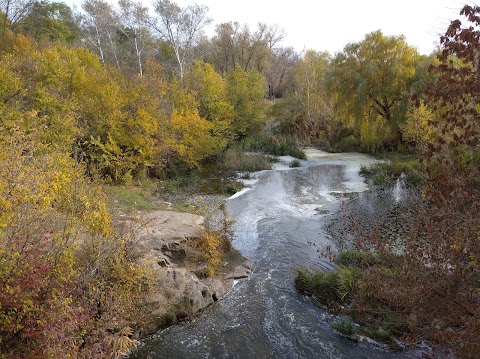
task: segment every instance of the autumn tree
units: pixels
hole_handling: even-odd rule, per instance
[[[245,71],[239,67],[227,76],[227,95],[228,101],[232,104],[234,111],[234,118],[232,123],[232,127],[236,138],[240,139],[261,128],[265,115],[265,104],[266,86],[264,77],[258,72],[254,70]]]
[[[182,8],[175,3],[168,0],[157,0],[154,4],[156,16],[149,19],[148,22],[152,29],[158,33],[162,39],[168,42],[173,49],[177,63],[180,79],[183,80],[187,63],[190,59],[191,51],[203,29],[210,21],[207,15],[209,9],[205,6],[196,4]]]
[[[351,125],[358,127],[365,137],[369,136],[370,132],[382,125],[391,132],[392,141],[397,142],[400,138],[399,124],[404,120],[407,102],[410,95],[410,89],[415,78],[416,63],[419,56],[415,48],[409,46],[403,36],[384,36],[380,30],[367,35],[361,42],[348,44],[343,50],[334,57],[329,78],[329,87],[337,96],[337,105],[339,115],[351,121]]]
[[[62,149],[52,148],[41,139],[41,128],[31,128],[28,133],[17,129],[9,129],[2,125],[0,131],[0,238],[0,351],[4,357],[113,357],[121,355],[118,347],[107,345],[112,340],[125,340],[125,349],[132,348],[136,342],[128,337],[133,316],[140,314],[134,303],[149,289],[148,269],[128,254],[126,239],[116,234],[113,229],[105,198],[99,188],[83,177],[84,167]],[[114,337],[107,330],[114,321],[126,334]]]
[[[86,0],[81,4],[85,14],[83,18],[83,24],[85,31],[85,38],[93,50],[97,52],[103,65],[110,61],[114,63],[120,69],[120,62],[118,50],[117,31],[119,24],[119,16],[110,3],[104,0]]]
[[[191,68],[185,79],[187,89],[191,91],[193,95],[198,102],[198,109],[200,116],[213,123],[212,132],[224,139],[232,139],[233,134],[232,127],[232,122],[234,114],[233,106],[228,102],[227,95],[227,85],[226,80],[215,71],[212,65],[198,62],[193,63]]]
[[[426,90],[424,103],[420,102],[417,111],[417,116],[426,117],[425,121],[431,131],[429,140],[421,145],[421,162],[425,184],[420,189],[421,195],[410,203],[405,223],[406,230],[400,237],[389,234],[379,237],[380,227],[367,238],[362,238],[356,245],[370,253],[374,249],[377,256],[375,265],[368,265],[362,273],[358,287],[360,293],[351,312],[377,321],[382,318],[382,312],[388,313],[389,321],[408,340],[421,341],[427,338],[453,350],[461,358],[477,358],[480,347],[480,246],[480,223],[478,215],[480,211],[480,113],[479,109],[480,69],[478,65],[478,49],[480,45],[480,7],[467,5],[461,10],[462,20],[452,21],[445,35],[441,37],[441,49],[438,56],[439,64],[430,67],[437,80],[430,83]]]
[[[277,47],[272,49],[272,54],[268,65],[264,72],[266,77],[269,89],[269,98],[279,98],[283,96],[286,91],[293,73],[300,60],[300,56],[296,53],[292,47]]]
[[[331,59],[330,55],[327,52],[319,53],[309,50],[291,71],[289,86],[286,90],[285,99],[287,111],[284,115],[283,127],[285,132],[292,133],[304,144],[309,144],[316,141],[328,141],[332,136],[338,126],[333,115],[333,100],[327,93],[326,89],[325,78]]]
[[[2,34],[6,34],[5,33],[7,29],[15,29],[25,18],[28,14],[31,8],[35,2],[35,0],[0,0],[0,12],[3,16],[2,27]]]

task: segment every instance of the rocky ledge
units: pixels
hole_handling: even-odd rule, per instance
[[[222,297],[233,288],[235,280],[245,278],[251,274],[252,264],[237,252],[225,261],[222,272],[212,278],[202,275],[205,264],[190,260],[194,255],[193,240],[201,238],[203,217],[193,214],[168,211],[155,211],[141,214],[138,221],[128,223],[137,227],[133,249],[138,256],[150,262],[159,288],[147,298],[147,306],[153,318],[150,331],[169,325],[178,320],[186,319],[208,307]]]

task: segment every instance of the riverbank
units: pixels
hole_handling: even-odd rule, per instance
[[[181,194],[177,195],[161,193],[162,188],[153,187],[145,188],[123,186],[107,190],[111,196],[111,209],[117,231],[129,234],[130,240],[129,249],[139,261],[149,263],[150,272],[153,279],[153,287],[145,298],[137,305],[143,308],[143,314],[132,326],[135,330],[133,337],[138,339],[179,322],[189,320],[220,299],[232,289],[237,280],[248,277],[252,270],[252,264],[230,245],[230,229],[231,223],[225,216],[223,206],[227,196],[220,195]],[[201,247],[208,238],[217,238],[215,253],[221,262],[212,269],[209,248]]]

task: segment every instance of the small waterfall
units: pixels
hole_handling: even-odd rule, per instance
[[[397,180],[395,185],[393,189],[393,196],[396,203],[398,203],[402,200],[405,190],[406,185],[405,180],[405,174],[402,172],[400,176]]]

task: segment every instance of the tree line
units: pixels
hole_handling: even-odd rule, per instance
[[[63,3],[8,0],[3,7],[3,32],[12,31],[27,36],[41,47],[52,42],[71,48],[86,48],[97,56],[101,65],[135,81],[149,81],[150,76],[159,76],[152,64],[160,66],[166,83],[177,82],[179,90],[189,94],[198,103],[210,96],[210,101],[229,102],[234,111],[223,108],[224,112],[215,114],[221,122],[230,122],[230,133],[225,136],[239,140],[265,126],[265,121],[274,118],[277,132],[294,136],[300,145],[317,144],[335,150],[355,149],[370,152],[416,146],[419,139],[416,135],[418,112],[412,97],[423,98],[425,84],[432,79],[428,67],[436,61],[434,56],[422,56],[401,36],[385,36],[379,31],[368,34],[361,42],[348,44],[343,51],[333,56],[325,52],[307,51],[300,54],[281,44],[286,32],[280,27],[259,23],[254,30],[235,21],[216,25],[213,36],[206,37],[203,30],[211,23],[207,7],[197,4],[181,7],[170,1],[155,1],[150,11],[140,3],[124,0],[114,4],[101,0],[83,1],[81,11],[73,10]],[[199,63],[206,67],[211,76],[219,77],[216,94],[199,93],[199,88],[207,91],[197,75]],[[253,90],[243,93],[237,92],[242,82]],[[218,89],[220,82],[224,82],[223,86],[229,89]],[[210,112],[209,122],[214,121]],[[264,98],[277,101],[263,101]]]

